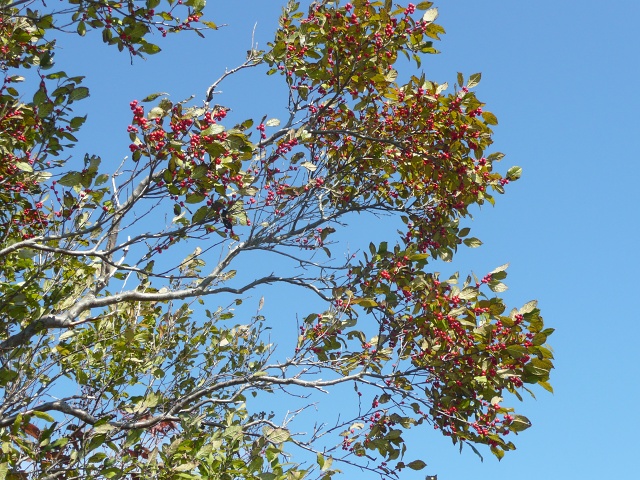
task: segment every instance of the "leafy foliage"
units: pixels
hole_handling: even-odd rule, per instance
[[[424,54],[436,53],[433,44],[444,32],[431,1],[397,8],[390,1],[314,2],[305,15],[293,1],[285,7],[269,51],[250,50],[246,60],[211,85],[201,106],[175,101],[160,93],[131,103],[129,159],[114,171],[105,171],[98,156],[86,154],[82,170],[69,170],[65,156],[85,118],[72,115],[74,104],[90,95],[81,78],[54,69],[55,35],[101,30],[104,42],[137,57],[161,50],[146,39],[153,30],[163,34],[217,27],[201,19],[204,2],[72,0],[59,10],[31,10],[32,1],[3,2],[0,8],[0,65],[5,77],[0,92],[0,147],[4,161],[0,167],[0,393],[1,478],[254,478],[261,479],[332,478],[343,464],[395,478],[404,469],[422,470],[427,463],[405,458],[405,431],[429,424],[460,445],[486,444],[498,458],[516,447],[506,436],[529,428],[530,421],[503,403],[536,384],[548,390],[553,356],[545,341],[554,329],[545,328],[535,301],[509,312],[497,293],[505,291],[506,264],[480,278],[442,278],[430,269],[436,259],[450,261],[461,244],[476,248],[483,243],[459,224],[474,205],[493,204],[506,185],[520,177],[522,169],[513,166],[504,177],[493,168],[504,155],[488,152],[496,118],[472,92],[481,75],[458,76],[453,92],[418,73]],[[261,67],[282,78],[289,90],[287,121],[249,119],[231,127],[226,120],[228,108],[209,105],[218,85],[240,69]],[[333,424],[301,435],[295,421],[264,410],[265,399],[327,391],[343,383],[354,384],[354,407]],[[289,322],[295,345],[281,348],[269,341],[270,320],[261,314],[262,300],[255,314],[244,311],[245,294],[269,285],[290,285],[316,295],[318,310],[304,313],[300,325]],[[329,249],[357,216],[368,212],[396,217],[403,228],[367,250],[337,260]],[[242,268],[245,257],[279,258],[271,274],[253,276]],[[35,75],[37,89],[31,97],[18,90],[27,74]],[[173,219],[149,232],[143,221],[151,215]],[[397,64],[416,71],[399,84]],[[399,62],[400,54],[416,67]]]

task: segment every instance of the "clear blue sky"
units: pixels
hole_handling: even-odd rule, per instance
[[[557,366],[551,378],[556,394],[542,392],[518,408],[534,422],[534,426],[516,438],[518,451],[508,453],[500,463],[486,451],[484,464],[468,449],[461,456],[449,441],[430,431],[413,436],[413,456],[424,458],[429,466],[423,473],[407,472],[402,479],[415,480],[437,473],[440,480],[476,478],[537,480],[632,478],[636,473],[638,415],[636,409],[640,378],[635,364],[640,351],[637,335],[640,317],[633,304],[640,298],[633,285],[638,272],[638,203],[640,199],[637,146],[640,135],[640,97],[636,84],[640,75],[638,22],[640,3],[634,0],[588,1],[552,1],[460,0],[435,2],[447,34],[438,46],[442,54],[426,58],[422,66],[430,79],[454,84],[456,72],[484,74],[476,93],[501,122],[495,130],[495,149],[507,154],[503,164],[523,166],[523,178],[510,186],[495,208],[482,208],[470,226],[484,244],[480,249],[460,251],[452,266],[459,271],[483,273],[510,261],[509,290],[503,296],[514,307],[536,297],[548,325],[557,329],[550,342],[556,352]],[[275,28],[281,1],[245,0],[241,2],[209,1],[206,17],[226,27],[202,40],[190,35],[175,36],[162,43],[163,53],[130,66],[128,57],[101,45],[96,50],[70,36],[55,59],[71,74],[85,74],[93,96],[84,104],[90,120],[81,134],[81,150],[101,154],[106,165],[116,165],[127,152],[126,126],[130,119],[129,102],[157,91],[167,91],[175,101],[193,94],[199,99],[224,69],[241,63],[249,46],[253,26],[257,21],[256,38],[263,47]],[[222,85],[221,103],[229,104],[238,118],[280,114],[287,98],[263,76],[249,71]],[[278,302],[267,299],[265,314],[279,317]]]

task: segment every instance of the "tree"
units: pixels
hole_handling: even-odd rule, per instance
[[[422,469],[424,460],[405,458],[405,431],[412,428],[434,427],[459,445],[487,445],[498,458],[516,447],[506,436],[528,428],[531,422],[502,403],[537,384],[550,391],[551,352],[544,342],[553,330],[545,327],[534,301],[507,313],[503,300],[492,293],[505,291],[506,265],[483,276],[441,278],[432,269],[436,260],[450,261],[461,243],[473,248],[481,243],[460,222],[474,205],[494,202],[493,194],[521,175],[517,166],[503,176],[493,169],[503,154],[487,153],[496,119],[472,93],[481,75],[459,76],[453,90],[429,80],[419,70],[423,55],[437,53],[432,44],[444,32],[430,1],[399,8],[390,1],[315,2],[304,12],[292,1],[283,10],[279,27],[267,51],[250,50],[245,61],[213,82],[198,104],[158,94],[131,103],[129,156],[115,169],[107,170],[93,153],[78,161],[65,157],[86,117],[73,116],[74,105],[90,94],[80,78],[54,69],[55,36],[101,30],[104,41],[135,58],[160,52],[148,35],[217,30],[215,23],[202,21],[203,1],[69,0],[67,7],[34,7],[36,0],[1,1],[0,63],[5,79],[0,91],[1,202],[0,289],[0,425],[2,478],[330,478],[347,464],[384,477],[397,477],[404,468]],[[241,69],[264,68],[288,85],[288,119],[248,119],[232,127],[226,120],[228,109],[212,103],[219,85]],[[315,296],[314,306],[299,305],[300,318],[279,318],[281,332],[291,332],[292,341],[271,342],[268,331],[274,321],[261,315],[263,299],[246,309],[249,298],[269,285],[294,287]],[[275,404],[293,398],[311,403],[343,384],[351,387],[354,407],[301,435],[295,426],[307,416],[304,406],[284,419]],[[332,251],[365,214],[381,215],[390,227],[385,240],[342,256]],[[269,264],[270,274],[257,273],[249,267],[256,255]],[[408,80],[401,84],[396,64]]]

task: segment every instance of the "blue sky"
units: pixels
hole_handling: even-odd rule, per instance
[[[637,21],[640,17],[640,2],[629,0],[603,2],[570,0],[537,2],[452,0],[435,3],[447,34],[438,46],[442,54],[425,58],[423,68],[430,79],[454,84],[456,72],[484,74],[476,94],[498,118],[493,147],[507,154],[502,169],[515,164],[523,167],[523,178],[509,186],[494,208],[484,207],[469,225],[484,244],[480,249],[461,250],[450,269],[483,274],[509,261],[509,291],[502,296],[514,307],[536,297],[548,325],[557,329],[551,340],[558,362],[552,377],[555,395],[540,391],[537,400],[528,400],[519,408],[535,425],[516,438],[518,449],[499,462],[487,452],[483,463],[468,449],[461,454],[446,440],[431,432],[412,436],[413,453],[429,463],[425,473],[438,474],[439,480],[473,478],[539,480],[629,478],[633,475],[639,422],[635,412],[640,378],[634,363],[640,350],[636,337],[640,316],[633,305],[640,297],[633,286],[640,264],[637,253],[639,185],[636,144],[640,137],[638,115],[640,104],[636,83],[640,75]],[[277,0],[247,0],[240,2],[209,1],[207,18],[228,26],[201,39],[191,35],[178,35],[161,42],[163,53],[130,66],[128,57],[101,45],[96,35],[88,41],[94,48],[72,36],[62,40],[56,60],[70,74],[85,74],[93,96],[82,106],[90,116],[80,136],[80,150],[101,154],[105,165],[115,165],[128,153],[126,127],[130,120],[129,102],[156,91],[169,92],[175,101],[193,95],[202,99],[205,90],[225,69],[241,63],[250,45],[253,26],[257,21],[256,38],[262,48],[271,36],[282,4]],[[286,101],[283,90],[255,70],[239,74],[221,86],[220,102],[231,106],[237,119],[279,115]],[[283,316],[278,303],[267,296],[264,315]],[[407,472],[402,479],[423,479],[424,473]],[[368,232],[360,228],[362,239],[368,241]],[[340,397],[327,401],[339,406]]]

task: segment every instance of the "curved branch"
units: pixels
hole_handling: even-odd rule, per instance
[[[243,69],[256,66],[262,63],[262,58],[256,52],[253,48],[253,41],[252,43],[252,49],[248,53],[247,59],[240,65],[230,70],[226,70],[221,77],[217,79],[214,83],[209,86],[206,92],[206,96],[205,103],[208,107],[208,105],[211,101],[216,93],[222,93],[214,91],[220,83],[226,78],[231,75]]]
[[[326,301],[331,301],[331,298],[323,294],[319,288],[301,279],[282,277],[272,275],[257,279],[239,288],[225,287],[209,290],[206,287],[219,277],[221,272],[216,269],[215,273],[205,278],[199,286],[175,291],[149,293],[133,290],[104,297],[96,297],[92,294],[88,295],[65,313],[46,315],[36,320],[19,332],[8,338],[0,344],[0,351],[9,350],[25,343],[32,337],[42,330],[50,328],[72,328],[86,321],[77,322],[73,321],[83,312],[95,308],[106,307],[128,301],[143,302],[163,302],[224,293],[239,295],[260,285],[282,282],[304,287],[313,291]]]
[[[320,390],[325,393],[324,387],[340,384],[362,378],[364,371],[355,374],[330,380],[321,380],[309,381],[296,378],[282,378],[265,375],[255,374],[218,383],[214,385],[192,393],[176,401],[173,407],[163,414],[132,422],[114,421],[108,423],[113,426],[125,430],[149,428],[163,421],[180,421],[179,413],[190,413],[194,407],[183,408],[189,404],[198,400],[209,394],[222,389],[237,386],[242,387],[229,399],[209,400],[214,403],[226,403],[233,402],[245,390],[253,386],[260,386],[265,384],[280,385],[292,385]],[[56,411],[70,415],[90,425],[94,425],[102,419],[95,416],[83,409],[69,405],[68,400],[79,397],[72,397],[68,399],[47,402],[32,408],[22,413],[22,415],[29,415],[38,412]],[[17,418],[19,414],[0,418],[0,427],[5,427],[13,424]]]

